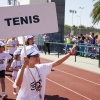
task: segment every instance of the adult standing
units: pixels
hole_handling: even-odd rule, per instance
[[[50,42],[50,38],[48,34],[46,34],[43,36],[44,42],[44,50],[46,54],[46,48],[48,50],[48,54],[50,54],[50,43],[46,43],[46,42]]]
[[[67,54],[70,50],[70,45],[68,45],[72,43],[71,42],[70,36],[69,34],[66,38],[65,43],[66,43],[65,50],[65,54]]]

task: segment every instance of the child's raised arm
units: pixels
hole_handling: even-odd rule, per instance
[[[69,53],[64,56],[61,58],[53,62],[52,68],[53,67],[55,67],[59,65],[69,58],[71,56],[69,55],[74,55],[76,52],[76,45],[75,43]]]

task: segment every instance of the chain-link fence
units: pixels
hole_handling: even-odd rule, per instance
[[[87,29],[81,28],[79,29],[73,29],[74,33],[73,35],[79,36],[81,34],[85,35],[90,33],[91,32],[97,33],[100,34],[100,29]],[[71,33],[71,29],[65,29],[64,32],[64,36],[65,36]]]

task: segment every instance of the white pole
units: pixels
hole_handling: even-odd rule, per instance
[[[25,38],[26,37],[22,36],[23,41],[23,45],[24,49],[25,57],[27,56],[25,44]],[[27,71],[27,78],[28,82],[26,83],[30,83],[30,79],[29,75],[28,66],[26,67]],[[31,94],[30,84],[26,84],[28,85],[28,89],[30,93],[29,92],[30,96],[30,100],[32,100],[32,92]]]
[[[32,100],[32,95],[30,87],[30,80],[29,73],[28,66],[26,67],[27,71],[27,76],[26,74],[27,78],[26,76],[27,80],[27,82],[29,94],[30,96],[30,100]],[[25,57],[27,57],[26,49],[25,44],[25,38],[23,34],[22,38],[23,42],[24,52]],[[18,2],[19,8],[20,6],[20,2]]]

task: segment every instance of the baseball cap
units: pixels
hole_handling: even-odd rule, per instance
[[[22,54],[21,53],[21,51],[20,50],[16,50],[14,53],[14,56]]]
[[[1,40],[0,42],[0,46],[5,46],[5,45]]]
[[[37,50],[32,46],[27,46],[26,50],[27,54],[27,56],[32,56],[40,53],[41,52]]]
[[[27,41],[29,39],[35,37],[32,35],[27,35],[29,36],[25,36],[25,40]]]

